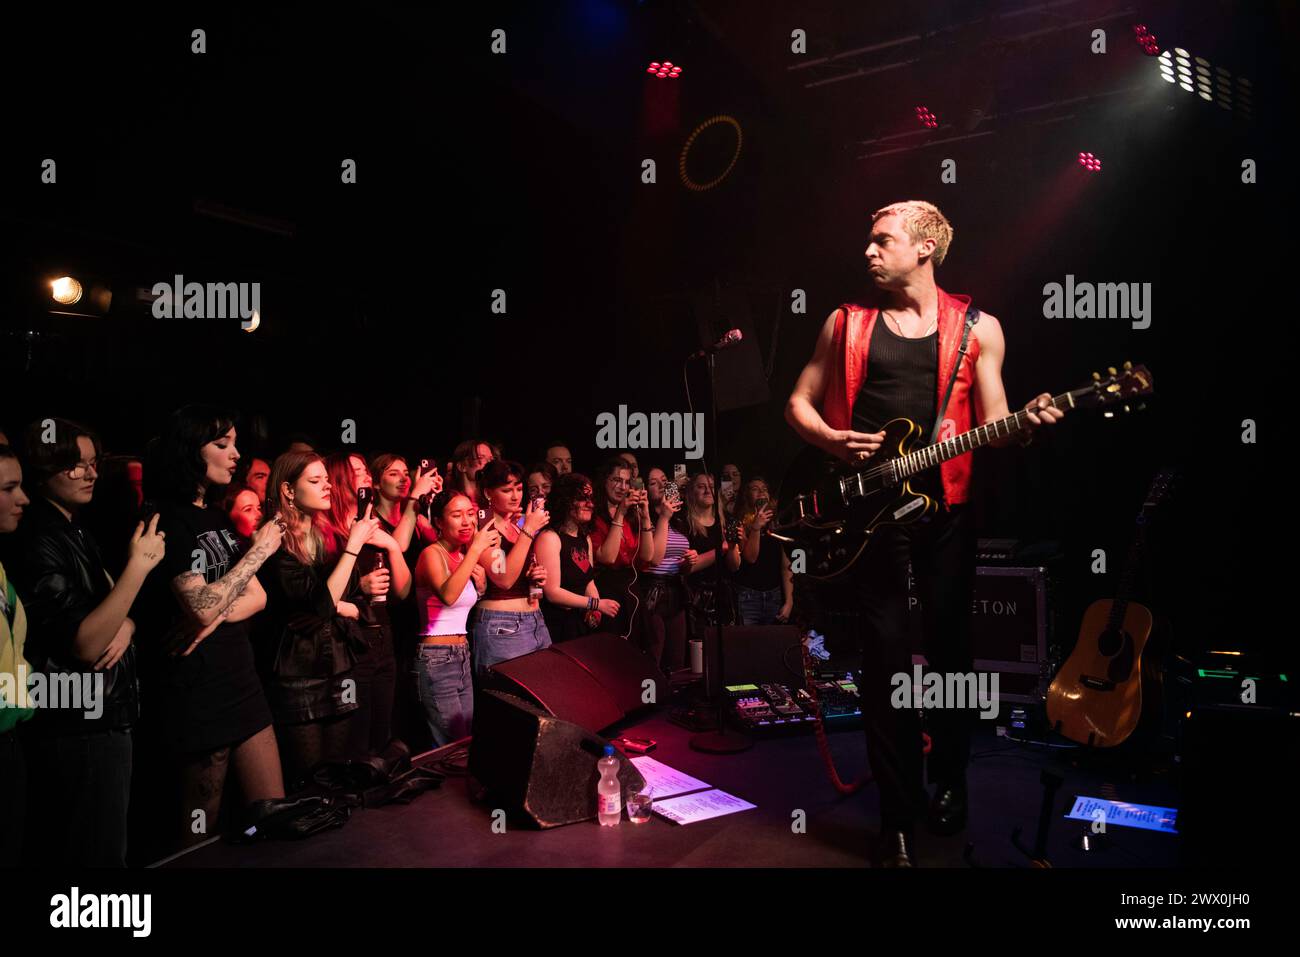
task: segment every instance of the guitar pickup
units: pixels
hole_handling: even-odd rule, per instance
[[[1113,680],[1087,675],[1080,675],[1080,682],[1093,690],[1112,691],[1116,688]]]

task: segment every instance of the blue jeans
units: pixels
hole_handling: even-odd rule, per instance
[[[783,590],[779,587],[768,590],[759,590],[737,586],[737,597],[742,626],[775,624],[778,613],[783,603]]]
[[[417,647],[413,670],[416,680],[418,697],[424,708],[434,745],[439,747],[469,735],[473,714],[473,692],[468,648],[465,644],[454,645],[421,645]]]
[[[551,646],[552,642],[541,611],[523,612],[501,611],[479,609],[476,614],[473,631],[473,654],[475,671],[481,674],[494,664],[516,658]]]

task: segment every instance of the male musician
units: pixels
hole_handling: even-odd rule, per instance
[[[928,202],[907,200],[875,211],[865,257],[878,294],[872,307],[847,304],[831,313],[822,328],[812,358],[798,379],[786,407],[786,419],[803,439],[849,463],[862,464],[882,447],[884,423],[901,416],[915,421],[928,439],[955,367],[956,379],[945,412],[941,439],[1010,415],[1000,372],[1006,347],[1000,322],[988,312],[980,312],[959,365],[958,356],[970,296],[949,294],[936,286],[934,272],[950,248],[954,230],[940,211]],[[922,736],[915,708],[891,706],[892,675],[912,672],[907,623],[907,565],[910,558],[926,618],[929,669],[944,674],[973,671],[969,617],[974,571],[974,536],[966,510],[973,456],[967,452],[911,479],[913,487],[940,502],[938,513],[906,526],[880,526],[850,574],[865,623],[862,698],[870,766],[880,791],[882,826],[875,858],[879,866],[912,867],[913,824],[926,799],[922,778]],[[935,833],[953,834],[965,827],[968,802],[965,776],[969,752],[971,711],[939,709],[926,713],[932,740],[928,778],[938,786],[929,807],[928,824]],[[1027,442],[1037,427],[1056,422],[1064,413],[1051,407],[1049,392],[1029,402]],[[1005,445],[1018,440],[1005,437],[990,444]]]

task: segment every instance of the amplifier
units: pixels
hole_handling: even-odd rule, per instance
[[[975,671],[999,673],[999,701],[1039,705],[1045,700],[1051,670],[1048,658],[1048,583],[1046,569],[1042,567],[999,567],[977,566],[972,606],[972,646]]]
[[[1045,567],[1007,567],[982,565],[977,567],[972,597],[971,620],[974,667],[977,672],[995,672],[999,674],[999,700],[1021,704],[1041,704],[1045,700],[1052,669],[1048,654],[1049,634],[1049,578]],[[913,652],[923,655],[925,642],[922,632],[921,602],[909,566],[909,605]]]

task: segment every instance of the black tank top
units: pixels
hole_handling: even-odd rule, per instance
[[[875,323],[867,354],[869,361],[866,376],[855,399],[852,412],[852,428],[856,431],[876,433],[890,419],[905,417],[917,423],[922,430],[921,445],[927,444],[935,422],[938,369],[938,332],[916,339],[900,337],[889,326],[889,322],[882,312]],[[912,480],[912,487],[938,498],[941,485],[938,467],[921,473]]]
[[[588,540],[586,536],[570,535],[556,529],[560,541],[561,579],[561,588],[579,595],[584,595],[587,587],[594,575],[594,566],[588,553]]]

